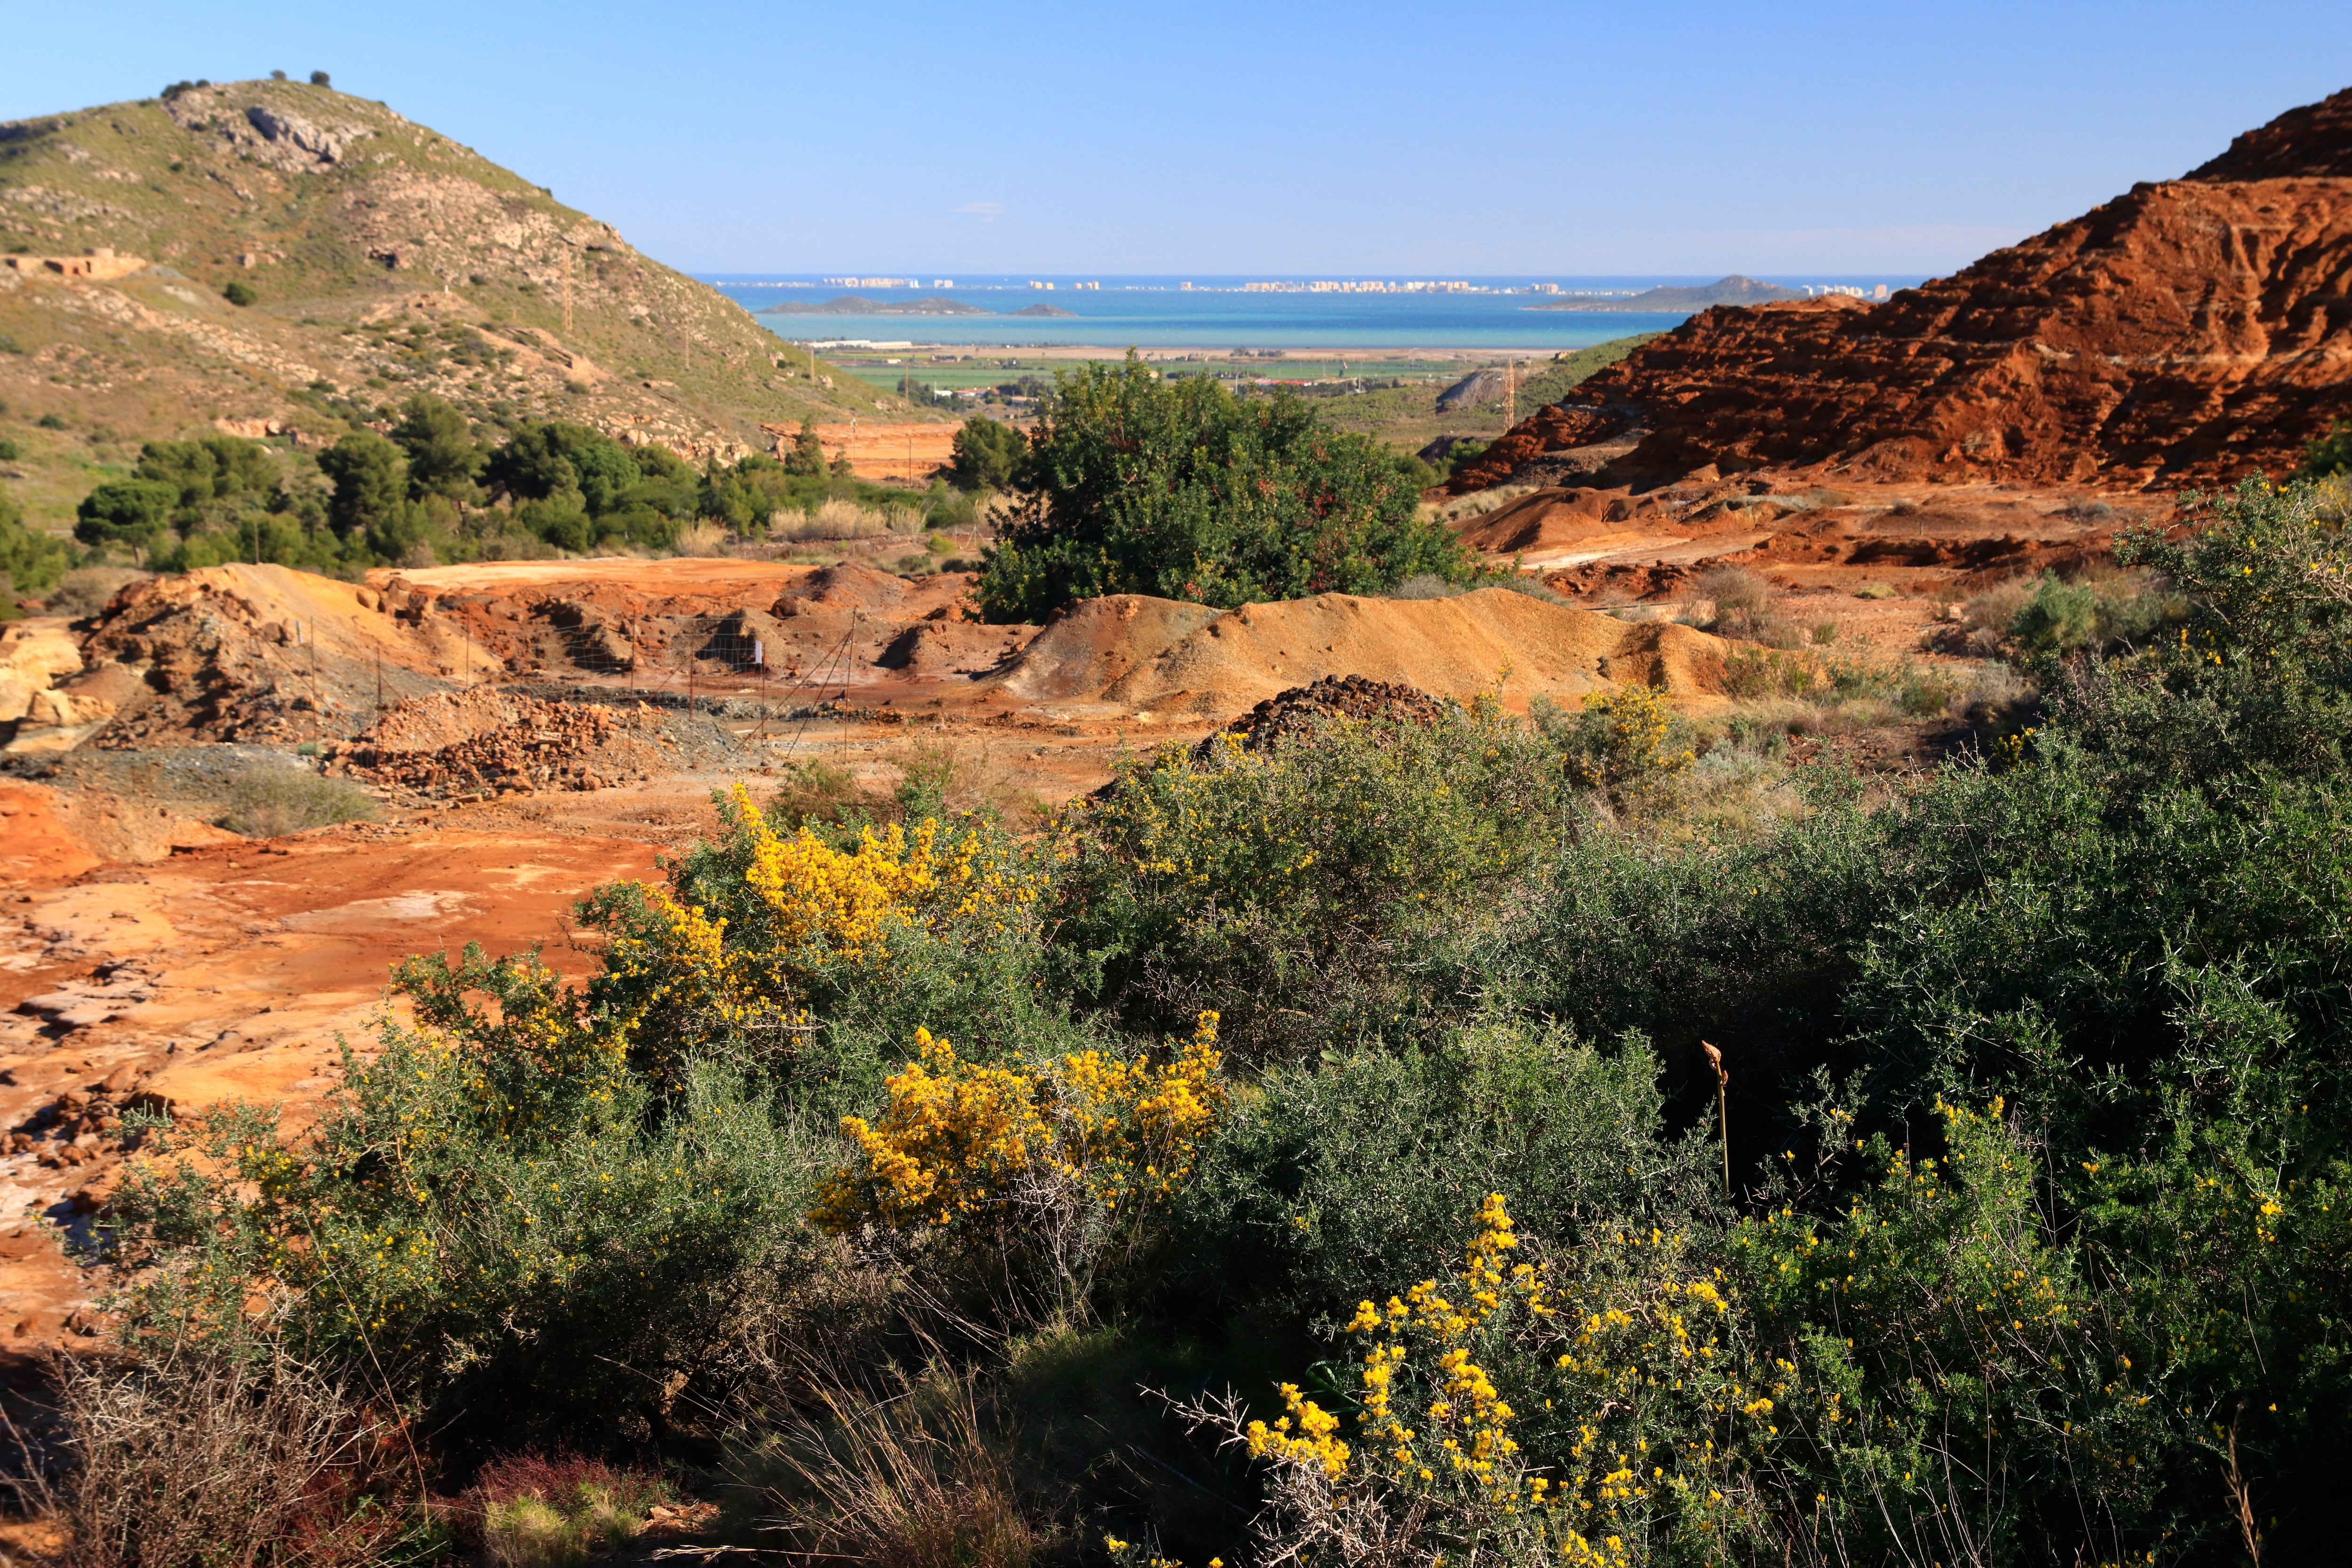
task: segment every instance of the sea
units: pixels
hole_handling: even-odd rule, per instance
[[[803,275],[722,273],[701,278],[755,313],[784,300],[821,303],[851,292],[881,303],[944,295],[991,312],[985,315],[801,314],[758,316],[777,336],[794,342],[1102,348],[1307,350],[1368,349],[1556,352],[1677,326],[1688,312],[1532,310],[1549,296],[1525,291],[1542,282],[1562,291],[1627,297],[1661,284],[1703,284],[1714,279],[1686,276],[1435,279],[1466,287],[1440,291],[1308,291],[1310,279],[1052,276],[825,279]],[[1921,281],[1917,277],[1775,277],[1766,280],[1790,286],[1903,289]],[[1011,313],[1041,303],[1070,312],[1068,317],[1018,317]],[[1277,291],[1250,290],[1244,285],[1269,281],[1294,285]],[[1339,279],[1399,285],[1415,279]]]

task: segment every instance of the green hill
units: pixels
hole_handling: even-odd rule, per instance
[[[418,390],[439,394],[482,421],[562,416],[631,441],[658,443],[692,460],[767,447],[758,424],[903,410],[904,403],[782,345],[732,300],[633,249],[614,228],[386,106],[310,84],[266,79],[180,90],[173,95],[0,125],[0,471],[33,519],[60,524],[93,482],[123,471],[143,440],[227,427],[311,450]]]

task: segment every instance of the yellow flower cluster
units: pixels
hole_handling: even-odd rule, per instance
[[[877,1121],[845,1117],[841,1129],[855,1149],[855,1160],[824,1182],[811,1220],[834,1234],[852,1233],[869,1224],[890,1229],[944,1225],[1003,1206],[1024,1182],[1071,1186],[1111,1208],[1167,1196],[1188,1175],[1226,1100],[1215,1013],[1203,1012],[1192,1037],[1165,1062],[1119,1061],[1095,1050],[1067,1055],[1041,1068],[982,1065],[960,1059],[950,1042],[918,1031],[918,1058],[884,1082],[888,1103]]]
[[[1272,1458],[1318,1468],[1326,1478],[1336,1480],[1347,1476],[1350,1455],[1349,1446],[1337,1436],[1341,1420],[1304,1397],[1296,1384],[1285,1384],[1278,1385],[1288,1413],[1270,1426],[1263,1421],[1252,1421],[1247,1427],[1247,1449],[1254,1457]]]
[[[1516,1467],[1507,1463],[1519,1448],[1507,1428],[1515,1413],[1461,1342],[1501,1309],[1506,1290],[1531,1315],[1539,1318],[1552,1311],[1541,1269],[1524,1263],[1506,1270],[1505,1258],[1520,1245],[1501,1194],[1490,1194],[1482,1205],[1478,1231],[1465,1250],[1459,1304],[1445,1296],[1435,1279],[1419,1282],[1402,1298],[1391,1297],[1384,1313],[1362,1300],[1349,1328],[1354,1332],[1384,1337],[1370,1348],[1360,1367],[1364,1407],[1358,1419],[1382,1445],[1381,1451],[1395,1476],[1433,1479],[1433,1465],[1440,1465],[1487,1489],[1519,1490]],[[1428,1428],[1418,1432],[1401,1419],[1393,1405],[1395,1375],[1408,1361],[1407,1337],[1423,1338],[1435,1348],[1441,1394],[1427,1407]],[[1530,1501],[1540,1503],[1549,1484],[1533,1477],[1527,1490]]]
[[[1455,1279],[1423,1281],[1383,1305],[1362,1300],[1346,1328],[1369,1341],[1360,1358],[1357,1447],[1342,1444],[1324,1411],[1286,1385],[1286,1416],[1243,1429],[1251,1453],[1280,1466],[1275,1490],[1303,1525],[1332,1534],[1369,1511],[1441,1522],[1444,1534],[1510,1561],[1554,1560],[1579,1568],[1625,1568],[1654,1547],[1659,1488],[1685,1500],[1685,1523],[1721,1542],[1738,1531],[1722,1486],[1724,1461],[1711,1437],[1675,1454],[1645,1437],[1640,1410],[1664,1404],[1706,1412],[1737,1391],[1723,1333],[1732,1306],[1720,1286],[1682,1264],[1686,1238],[1654,1231],[1598,1239],[1577,1256],[1584,1274],[1556,1279],[1549,1263],[1520,1260],[1524,1247],[1501,1194],[1487,1195]],[[1535,1417],[1569,1439],[1558,1468],[1538,1474],[1514,1433],[1524,1417],[1497,1386],[1496,1367],[1533,1381],[1520,1397],[1545,1395]]]

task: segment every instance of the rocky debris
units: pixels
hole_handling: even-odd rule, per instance
[[[37,1163],[46,1169],[78,1167],[99,1161],[102,1153],[118,1143],[125,1110],[152,1107],[154,1098],[138,1092],[144,1075],[136,1066],[121,1066],[98,1082],[80,1088],[68,1088],[37,1109],[6,1133],[5,1155],[35,1154]]]
[[[1501,399],[1505,389],[1506,374],[1501,369],[1485,368],[1473,373],[1444,389],[1436,398],[1435,408],[1438,413],[1448,413]]]
[[[395,591],[380,592],[279,566],[233,564],[146,580],[129,586],[102,613],[82,646],[87,672],[64,684],[68,696],[106,705],[115,715],[95,743],[111,747],[204,741],[258,742],[285,745],[350,734],[361,719],[400,700],[446,688],[459,669],[461,637],[431,615],[430,605]]]
[[[889,725],[899,725],[907,722],[907,714],[894,708],[852,705],[839,699],[831,699],[819,703],[792,710],[782,715],[783,721],[815,720]]]
[[[2091,212],[1873,308],[1843,296],[1707,310],[1585,382],[1501,437],[1446,486],[1455,495],[1500,484],[1544,456],[1608,442],[1649,421],[1654,432],[1601,470],[1604,484],[1651,484],[1707,471],[1805,470],[1885,481],[1991,481],[2159,490],[2292,468],[2305,445],[2343,414],[2352,322],[2342,309],[2345,268],[2352,264],[2352,89],[2240,137],[2231,151],[2187,178],[2141,185]]]
[[[1291,688],[1264,700],[1195,745],[1195,757],[1206,761],[1222,736],[1240,736],[1247,750],[1265,751],[1316,735],[1336,720],[1377,721],[1426,724],[1441,717],[1448,704],[1412,686],[1352,675],[1323,678],[1307,686]]]
[[[478,688],[404,703],[355,740],[332,748],[325,770],[436,797],[545,789],[582,791],[608,787],[687,768],[740,764],[744,754],[731,734],[706,718],[665,712],[645,702],[621,709],[593,703],[542,700],[497,689]]]

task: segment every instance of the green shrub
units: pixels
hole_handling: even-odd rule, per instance
[[[0,598],[5,598],[5,611],[15,611],[15,595],[46,597],[74,564],[75,552],[69,543],[43,531],[26,527],[14,497],[0,489]]]
[[[375,819],[376,803],[364,791],[345,780],[326,778],[299,767],[269,767],[248,770],[230,784],[227,807],[220,819],[221,826],[249,837],[271,838],[345,821]]]
[[[1015,482],[1024,504],[1003,528],[977,590],[987,620],[1034,621],[1079,598],[1133,592],[1227,607],[1327,592],[1378,594],[1421,572],[1463,581],[1479,569],[1449,529],[1417,515],[1418,491],[1369,438],[1329,429],[1307,402],[1286,394],[1241,401],[1209,378],[1161,381],[1131,354],[1123,367],[1091,364],[1055,382]]]
[[[2332,425],[2327,434],[2308,443],[2294,477],[2302,479],[2319,479],[2352,471],[2352,424],[2339,421]]]
[[[239,279],[233,279],[225,284],[221,291],[222,297],[231,305],[241,308],[251,306],[257,301],[258,295],[251,286]]]
[[[1012,482],[1028,451],[1028,437],[1023,430],[1006,422],[979,416],[967,420],[958,431],[953,443],[954,457],[950,468],[951,482],[965,489],[1003,489]]]
[[[289,1144],[265,1113],[235,1110],[165,1135],[116,1199],[126,1256],[152,1263],[121,1301],[130,1337],[237,1338],[246,1290],[263,1288],[283,1304],[278,1332],[318,1358],[375,1365],[450,1430],[514,1439],[660,1437],[668,1417],[667,1389],[716,1393],[742,1373],[812,1258],[802,1215],[813,1196],[813,1161],[729,1068],[688,1062],[656,1080],[629,1067],[625,1024],[591,1006],[532,958],[492,962],[473,948],[454,963],[441,954],[404,964],[396,981],[416,1012],[415,1029],[388,1025],[373,1060],[347,1059],[344,1090],[309,1139]]]
[[[1124,769],[1101,801],[1071,816],[1053,913],[1071,981],[1140,1030],[1172,1031],[1212,1005],[1223,1015],[1228,1047],[1243,1058],[1358,1040],[1402,1015],[1458,1009],[1462,999],[1432,993],[1415,961],[1489,929],[1509,914],[1518,884],[1567,830],[1578,809],[1556,751],[1484,700],[1423,725],[1408,721],[1342,721],[1303,741],[1253,752],[1234,736],[1214,737],[1196,753],[1173,744]]]
[[[1709,1205],[1713,1152],[1665,1137],[1656,1059],[1638,1034],[1601,1051],[1557,1027],[1485,1018],[1447,1033],[1428,1050],[1365,1050],[1270,1068],[1226,1123],[1177,1203],[1167,1244],[1166,1284],[1183,1314],[1307,1320],[1346,1311],[1359,1294],[1401,1292],[1458,1256],[1486,1193],[1507,1188],[1516,1210],[1563,1242],[1625,1225],[1675,1223]]]

